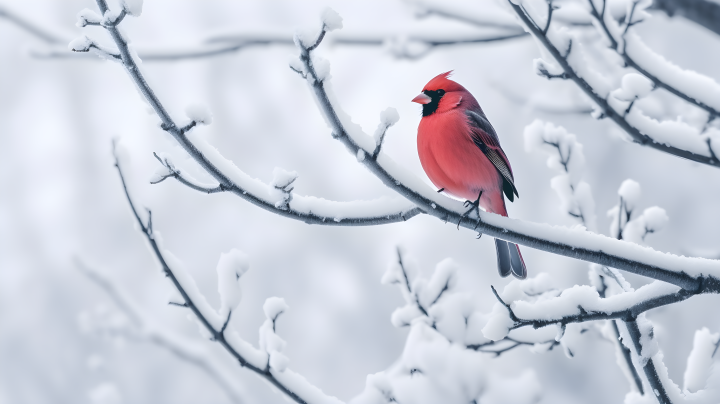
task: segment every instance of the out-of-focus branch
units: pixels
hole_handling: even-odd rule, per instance
[[[708,155],[700,154],[664,143],[657,141],[630,124],[626,119],[624,113],[619,113],[609,104],[607,99],[601,97],[591,85],[582,77],[576,71],[569,63],[568,56],[572,49],[572,40],[570,40],[568,49],[562,51],[556,48],[547,36],[522,6],[509,1],[510,5],[519,17],[532,33],[554,58],[563,69],[563,73],[559,76],[546,74],[547,78],[558,77],[565,79],[570,79],[577,84],[584,93],[589,96],[602,111],[604,115],[612,120],[626,132],[635,142],[664,152],[673,155],[694,161],[715,167],[720,168],[720,161],[714,155],[709,145]]]
[[[613,35],[607,25],[603,11],[606,9],[605,2],[608,0],[603,0],[603,6],[599,12],[592,0],[588,0],[591,15],[602,28],[606,38],[610,41],[610,47],[618,53],[626,64],[639,72],[652,81],[655,86],[666,90],[678,97],[708,112],[711,117],[720,117],[720,111],[695,98],[691,97],[684,92],[660,79],[650,71],[648,69],[652,70],[653,66],[641,66],[632,56],[628,54],[626,45],[621,47],[618,41]],[[634,23],[631,21],[625,23],[625,28],[620,38],[624,41],[628,29]],[[720,18],[720,4],[715,4],[719,11],[718,18]],[[632,18],[632,12],[634,5],[628,18]]]
[[[664,11],[669,16],[681,16],[708,29],[716,34],[720,35],[720,4],[711,0],[654,0],[651,8]]]
[[[243,397],[244,393],[218,362],[201,347],[167,330],[152,322],[114,281],[96,269],[89,267],[77,260],[76,266],[86,277],[106,292],[116,305],[130,320],[136,329],[131,336],[137,339],[151,342],[169,351],[181,359],[202,369],[223,389],[233,402],[238,403],[244,402]]]
[[[374,209],[377,213],[353,215],[350,211],[355,203],[343,203],[324,201],[317,203],[311,198],[302,201],[299,196],[294,199],[304,206],[302,210],[294,209],[294,204],[288,204],[270,197],[270,188],[263,184],[259,184],[221,156],[213,147],[208,145],[201,138],[192,143],[187,134],[188,130],[194,126],[195,121],[184,127],[179,127],[171,117],[144,78],[135,60],[126,40],[115,25],[102,26],[110,33],[118,49],[119,58],[140,91],[162,121],[162,129],[169,133],[198,164],[220,184],[211,188],[217,192],[230,192],[262,208],[282,216],[312,224],[351,226],[376,225],[404,221],[420,213],[420,209],[405,203],[400,209],[384,206]],[[73,49],[77,44],[77,51],[89,51],[92,40],[84,39],[72,41]],[[103,15],[109,10],[104,0],[98,0],[98,4]],[[188,186],[188,181],[182,181],[180,175],[170,174]],[[203,187],[191,187],[202,192],[209,192]],[[324,214],[322,213],[337,211],[337,214]],[[219,164],[223,164],[224,170],[220,169]]]
[[[578,230],[561,229],[514,220],[481,211],[474,215],[466,215],[461,203],[453,201],[426,188],[422,182],[405,172],[390,158],[382,152],[373,158],[371,154],[375,147],[375,142],[357,127],[348,130],[350,122],[343,122],[325,87],[325,77],[318,74],[310,47],[301,38],[297,38],[302,68],[293,68],[307,80],[315,97],[319,108],[332,130],[332,137],[343,143],[353,156],[370,154],[371,158],[363,158],[361,162],[387,186],[405,197],[425,212],[446,222],[450,221],[466,228],[484,233],[494,237],[561,255],[609,266],[672,283],[695,293],[701,291],[711,293],[720,291],[720,279],[710,273],[720,274],[720,263],[711,263],[713,269],[700,275],[690,275],[679,267],[673,271],[667,266],[669,255],[649,250],[639,253],[635,246],[583,231],[572,236],[567,233]],[[322,34],[329,28],[323,23]],[[656,259],[648,259],[653,254],[658,254]],[[633,252],[625,248],[633,248]]]
[[[293,374],[288,379],[287,375],[291,372],[286,369],[282,372],[278,372],[270,366],[270,357],[268,353],[265,366],[260,366],[252,362],[236,348],[237,342],[233,343],[227,335],[226,330],[232,311],[228,310],[228,316],[218,328],[212,324],[218,319],[212,320],[207,314],[190,295],[183,282],[170,266],[156,239],[152,225],[151,211],[148,210],[149,219],[146,224],[141,218],[131,198],[118,160],[116,155],[114,164],[118,171],[127,200],[140,229],[147,240],[164,273],[171,281],[182,297],[186,307],[190,309],[210,335],[212,340],[217,342],[244,367],[264,378],[290,399],[300,404],[308,404],[309,400],[301,396],[300,392],[295,391],[282,380],[289,380],[294,386],[298,387],[298,376]],[[328,402],[340,403],[340,401],[324,395]],[[323,394],[312,386],[316,394]],[[308,386],[304,386],[305,394],[309,391]],[[104,4],[104,0],[97,1]],[[236,336],[235,340],[240,339]]]
[[[0,5],[0,19],[4,19],[16,25],[36,37],[49,44],[62,44],[68,42],[63,36],[50,32],[43,28],[36,25],[15,13],[7,9],[4,5]]]
[[[400,250],[398,247],[397,252],[397,262],[402,274],[402,280],[399,282],[408,294],[410,300],[426,320],[430,327],[437,331],[444,336],[438,329],[434,318],[429,313],[433,306],[438,302],[445,292],[450,289],[449,277],[445,282],[443,287],[426,307],[421,303],[419,294],[414,290]],[[548,350],[552,350],[559,342],[555,340],[539,342],[534,342],[522,341],[518,339],[509,337],[504,338],[496,341],[490,341],[482,343],[465,345],[466,348],[475,351],[494,354],[496,357],[515,348],[522,346],[533,346],[536,344],[549,344]]]

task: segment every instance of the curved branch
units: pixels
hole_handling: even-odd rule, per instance
[[[711,0],[654,0],[651,8],[664,11],[668,16],[672,17],[676,15],[681,16],[708,29],[716,34],[720,35],[720,4]]]
[[[180,128],[171,117],[144,78],[132,55],[127,42],[116,26],[103,26],[112,37],[118,49],[121,61],[137,87],[162,121],[162,129],[169,133],[196,162],[219,183],[218,187],[225,192],[230,192],[251,203],[273,213],[310,224],[316,224],[336,226],[357,226],[376,225],[400,222],[411,218],[421,213],[419,208],[406,204],[399,208],[387,208],[381,203],[371,203],[373,213],[354,216],[346,214],[356,203],[329,202],[315,203],[317,199],[309,198],[295,197],[294,202],[289,204],[279,204],[269,197],[268,186],[259,184],[221,156],[214,148],[198,137],[193,143],[185,132],[194,125]],[[103,15],[108,9],[105,0],[96,0]],[[210,190],[192,187],[202,192],[207,192]],[[220,170],[219,165],[223,166],[226,170]],[[302,209],[293,209],[299,205]]]
[[[604,115],[612,120],[626,132],[635,142],[664,152],[673,155],[715,167],[720,168],[720,160],[712,154],[712,149],[705,155],[697,153],[657,141],[630,124],[621,113],[616,112],[609,104],[607,100],[599,95],[591,85],[576,72],[567,59],[568,53],[563,53],[559,50],[555,46],[543,32],[522,6],[517,5],[508,0],[509,4],[531,32],[555,59],[564,71],[563,78],[568,78],[575,82],[586,95],[602,109]]]
[[[217,342],[238,361],[240,365],[263,377],[284,394],[297,403],[302,404],[307,404],[307,400],[303,398],[280,380],[271,367],[267,366],[261,367],[254,364],[236,349],[226,336],[225,329],[231,312],[228,313],[228,317],[220,327],[216,327],[211,323],[216,322],[209,318],[193,299],[169,264],[156,239],[152,227],[151,216],[147,223],[144,223],[130,197],[120,165],[115,155],[115,166],[118,171],[127,200],[142,232],[146,238],[164,273],[171,281],[182,297],[186,307],[193,312],[201,324],[209,333],[212,340]],[[100,3],[104,3],[104,0],[96,0]]]
[[[461,203],[442,196],[427,188],[423,182],[406,172],[382,151],[376,158],[366,158],[361,162],[387,186],[406,198],[426,213],[447,222],[450,221],[466,228],[515,243],[561,255],[609,266],[674,284],[690,291],[720,292],[720,262],[695,258],[681,258],[577,229],[568,229],[520,221],[485,212],[478,212],[479,217],[466,216]],[[357,129],[345,114],[336,109],[325,87],[324,78],[318,75],[308,47],[298,38],[297,42],[304,71],[319,108],[332,130],[332,136],[344,144],[351,154],[355,156],[360,152],[370,155],[375,147],[374,140]]]
[[[618,53],[626,64],[633,68],[653,82],[655,86],[666,90],[678,97],[708,112],[711,117],[720,117],[720,111],[698,99],[691,97],[684,92],[669,84],[662,80],[647,69],[652,69],[652,66],[641,67],[627,52],[627,46],[620,47],[620,45],[610,31],[605,20],[604,16],[599,13],[592,0],[588,0],[591,15],[599,24],[606,37],[610,42],[610,47]],[[621,36],[624,41],[630,24],[627,24]],[[608,0],[603,0],[603,10],[605,7],[605,2]],[[632,18],[632,9],[630,15]]]

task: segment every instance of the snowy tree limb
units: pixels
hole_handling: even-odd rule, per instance
[[[554,340],[538,342],[523,341],[516,338],[508,337],[495,341],[490,340],[486,342],[474,344],[464,344],[459,341],[450,341],[437,326],[436,320],[431,313],[433,307],[443,296],[447,292],[451,289],[451,281],[453,275],[447,276],[444,282],[444,286],[432,296],[428,304],[424,305],[421,301],[419,292],[414,288],[400,249],[397,247],[397,263],[401,273],[401,280],[392,283],[400,283],[402,289],[407,292],[406,302],[408,301],[417,308],[419,314],[430,327],[445,337],[450,342],[458,343],[468,349],[480,352],[494,354],[496,357],[515,348],[522,346],[534,346],[537,344],[549,344],[547,350],[551,350],[560,343]],[[405,322],[403,326],[412,325],[408,322]],[[412,320],[413,325],[418,318]]]
[[[115,166],[118,171],[125,195],[141,231],[147,240],[162,269],[163,273],[168,277],[180,294],[187,308],[191,310],[213,341],[218,343],[244,367],[264,378],[289,398],[299,404],[307,404],[311,401],[302,396],[290,386],[297,388],[315,397],[321,396],[325,402],[340,403],[337,399],[325,395],[298,375],[287,369],[280,371],[275,370],[270,364],[270,356],[268,352],[264,354],[267,358],[264,366],[258,364],[256,360],[249,359],[236,346],[241,345],[247,354],[251,352],[244,341],[238,342],[239,338],[235,335],[228,336],[226,330],[232,311],[228,311],[228,315],[221,326],[212,325],[219,319],[210,318],[208,310],[201,308],[200,303],[191,297],[191,293],[182,282],[180,276],[172,269],[155,236],[152,224],[151,210],[147,210],[149,217],[147,223],[142,220],[130,196],[117,156],[115,156]],[[99,4],[104,0],[98,0]]]
[[[575,287],[564,291],[560,296],[530,305],[526,302],[517,302],[510,304],[504,302],[495,289],[491,287],[498,301],[508,309],[508,314],[513,323],[510,330],[531,325],[535,329],[554,324],[562,325],[600,320],[620,319],[626,322],[633,321],[642,313],[655,308],[683,301],[699,293],[671,287],[674,291],[670,293],[659,293],[665,289],[668,289],[667,285],[658,280],[636,291],[605,298],[601,298],[595,289],[586,286],[582,287]],[[539,315],[534,318],[522,313],[531,313]],[[547,312],[554,308],[554,312]],[[557,315],[562,311],[564,315]],[[518,311],[522,312],[519,317]]]
[[[681,16],[708,29],[716,34],[720,35],[720,4],[711,0],[654,0],[651,8],[664,11],[667,15],[672,17],[676,15]]]
[[[279,215],[312,224],[347,226],[377,225],[404,221],[420,213],[420,209],[406,203],[400,208],[384,206],[380,203],[366,203],[365,209],[371,213],[354,216],[348,213],[351,203],[320,201],[315,198],[305,198],[295,197],[295,203],[289,205],[270,196],[272,188],[259,184],[221,156],[216,150],[202,139],[196,138],[193,143],[188,136],[188,132],[197,122],[193,121],[184,127],[179,127],[171,117],[144,78],[126,40],[115,25],[102,26],[110,33],[118,49],[119,59],[144,97],[162,121],[161,128],[169,133],[198,164],[219,183],[216,187],[191,187],[202,192],[230,192],[262,208]],[[91,39],[86,39],[73,41],[73,49],[77,43],[88,46],[82,47],[78,46],[78,51],[90,50]],[[103,15],[109,10],[104,0],[97,0],[98,5]],[[190,186],[187,180],[183,181],[183,177],[176,172],[169,174],[184,184]],[[301,205],[303,209],[293,209],[294,205]],[[226,169],[221,171],[220,165]]]
[[[558,63],[564,72],[558,76],[545,71],[547,78],[557,78],[570,79],[601,109],[604,116],[609,118],[619,126],[637,143],[680,157],[708,165],[720,168],[720,161],[714,154],[713,150],[708,146],[707,155],[701,154],[660,142],[629,123],[624,114],[616,111],[586,80],[578,74],[568,61],[569,54],[572,49],[572,40],[570,39],[568,49],[562,51],[558,49],[522,6],[509,1],[510,5],[529,30]]]
[[[131,336],[137,339],[150,342],[169,351],[179,358],[202,369],[223,389],[233,402],[238,403],[244,402],[243,398],[244,392],[237,386],[237,382],[231,379],[226,370],[206,352],[204,348],[182,338],[152,322],[128,296],[114,280],[97,270],[79,261],[75,264],[81,272],[90,280],[106,292],[116,305],[131,321],[136,330]]]
[[[605,36],[610,42],[610,47],[618,53],[626,64],[634,69],[652,81],[655,86],[666,90],[678,97],[708,112],[711,118],[720,117],[720,111],[699,99],[689,96],[687,90],[683,91],[669,84],[662,80],[656,75],[652,73],[653,66],[642,66],[628,53],[627,46],[621,46],[617,39],[614,37],[605,20],[605,12],[607,0],[602,0],[602,7],[599,11],[592,0],[588,0],[590,11],[592,16],[602,29]],[[621,40],[626,41],[627,30],[633,23],[627,24],[621,35]],[[720,5],[716,5],[719,11]],[[632,13],[633,7],[630,18],[632,18]],[[718,15],[720,18],[720,11]]]
[[[641,253],[635,249],[641,247],[575,229],[571,230],[519,221],[484,212],[477,212],[477,216],[468,214],[460,203],[440,195],[429,189],[418,179],[406,172],[382,151],[374,158],[364,158],[361,162],[387,186],[405,197],[425,212],[446,222],[450,221],[466,228],[484,233],[494,237],[553,253],[613,267],[674,284],[693,292],[713,293],[720,292],[720,262],[674,257],[668,254],[647,250]],[[325,77],[318,73],[311,52],[320,42],[327,28],[324,24],[320,36],[308,45],[299,38],[295,39],[299,49],[303,76],[307,81],[320,109],[332,131],[332,137],[343,143],[352,155],[356,156],[360,153],[371,155],[375,142],[357,127],[344,112],[335,105],[325,87]],[[702,274],[690,269],[701,262],[709,267]],[[678,266],[668,265],[673,259]]]
[[[656,367],[654,362],[654,358],[648,358],[644,361],[643,370],[653,392],[659,403],[664,404],[672,404],[672,403],[658,375]],[[642,336],[641,332],[636,321],[632,320],[633,321],[624,321],[638,357],[642,357],[643,346],[641,342]]]

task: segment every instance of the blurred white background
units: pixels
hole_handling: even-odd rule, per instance
[[[109,298],[75,269],[74,256],[116,278],[155,320],[191,338],[200,338],[185,310],[165,304],[170,290],[129,213],[111,155],[111,139],[117,137],[129,156],[124,167],[136,204],[153,209],[153,221],[167,248],[182,260],[212,304],[218,305],[216,264],[220,254],[236,247],[250,255],[251,269],[243,278],[243,301],[231,322],[244,338],[256,344],[265,298],[283,296],[291,308],[277,322],[292,368],[327,393],[347,400],[363,391],[366,375],[385,369],[399,357],[408,330],[392,327],[389,314],[403,301],[395,288],[381,285],[380,278],[399,244],[427,275],[446,256],[461,264],[459,288],[474,294],[489,308],[495,301],[489,285],[501,288],[510,280],[497,276],[493,240],[422,215],[404,223],[365,228],[312,226],[268,213],[232,195],[198,193],[171,180],[153,186],[147,182],[159,166],[152,151],[175,155],[175,163],[201,177],[138,94],[121,65],[94,58],[36,59],[28,52],[47,46],[10,22],[0,19],[0,324],[0,403],[89,403],[88,393],[102,383],[112,383],[126,403],[223,403],[229,399],[202,371],[147,343],[102,338],[82,331],[80,313],[113,307]],[[584,178],[593,188],[600,230],[606,234],[610,224],[604,212],[617,203],[617,188],[626,177],[638,181],[644,189],[640,209],[657,204],[667,210],[670,222],[666,229],[645,239],[652,248],[680,255],[720,257],[720,171],[623,141],[610,121],[596,121],[586,114],[552,114],[533,108],[531,100],[580,99],[572,82],[549,81],[533,74],[532,61],[539,53],[531,37],[491,43],[438,48],[419,60],[396,59],[387,48],[375,46],[322,46],[318,52],[330,61],[333,87],[345,111],[370,134],[377,127],[379,112],[392,105],[400,112],[400,122],[389,131],[384,151],[424,179],[414,143],[421,109],[410,101],[431,77],[446,71],[475,95],[495,127],[513,167],[520,198],[508,207],[511,218],[568,226],[576,222],[562,210],[548,180],[556,174],[546,167],[544,155],[524,152],[522,130],[537,117],[565,127],[584,144],[588,168]],[[274,166],[297,171],[296,193],[346,201],[394,195],[333,140],[303,80],[287,67],[295,49],[277,44],[199,60],[142,63],[144,74],[172,116],[182,123],[187,104],[205,102],[215,117],[212,125],[195,129],[248,174],[269,183]],[[282,33],[291,38],[296,29],[317,29],[321,10],[330,5],[345,19],[342,34],[477,33],[479,28],[436,17],[416,20],[411,7],[401,1],[146,1],[141,18],[126,18],[121,26],[138,49],[182,48],[217,32]],[[620,403],[629,387],[616,363],[612,344],[593,333],[571,360],[560,349],[538,356],[521,347],[488,362],[494,374],[515,375],[533,368],[544,388],[542,403]],[[720,37],[685,20],[657,14],[636,29],[650,47],[678,65],[720,80]],[[696,328],[720,329],[720,318],[714,315],[717,296],[699,296],[689,301],[650,312],[672,378],[680,381]],[[71,39],[85,33],[108,45],[112,43],[102,29],[75,28],[75,15],[83,8],[97,9],[91,0],[26,0],[2,5],[42,27]],[[587,282],[587,264],[524,247],[529,276],[548,271],[562,288]],[[220,347],[208,342],[212,352],[227,363],[247,395],[247,402],[279,402],[284,399],[257,376],[236,366]],[[479,15],[496,5],[491,2],[456,3]],[[646,282],[643,278],[628,276],[635,287]]]

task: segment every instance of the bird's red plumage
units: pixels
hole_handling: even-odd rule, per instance
[[[489,212],[507,216],[504,193],[512,200],[517,193],[514,183],[514,178],[509,161],[501,147],[497,135],[485,115],[476,99],[464,87],[448,78],[450,71],[437,76],[427,83],[421,94],[413,100],[423,105],[423,117],[419,124],[417,141],[419,157],[424,170],[434,185],[450,195],[471,201],[477,200],[480,193],[479,204],[482,208]],[[523,280],[527,274],[523,258],[517,245],[496,239],[496,246],[498,257],[498,268],[501,276],[512,274]]]
[[[496,168],[473,141],[473,136],[480,136],[489,147],[497,150],[510,169],[510,165],[498,142],[485,132],[472,129],[465,111],[469,110],[484,114],[476,99],[461,85],[447,78],[448,72],[435,77],[422,89],[433,91],[440,89],[447,91],[441,99],[436,112],[421,119],[418,129],[418,154],[424,170],[434,185],[451,195],[474,202],[482,189],[483,193],[479,204],[487,211],[507,216],[502,190],[503,180]]]

